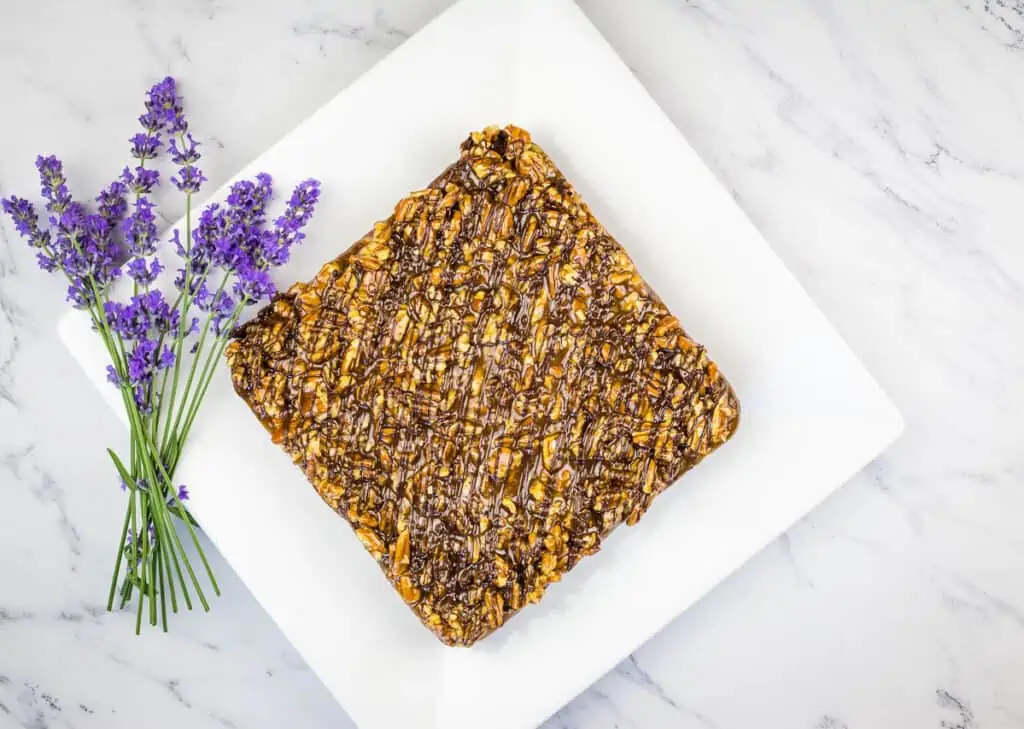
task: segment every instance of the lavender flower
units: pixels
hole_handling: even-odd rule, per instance
[[[172,309],[161,291],[151,291],[133,296],[127,305],[117,302],[105,302],[104,314],[111,329],[128,347],[124,375],[108,367],[108,380],[116,386],[130,388],[141,412],[148,413],[152,407],[150,390],[154,376],[159,372],[173,366],[175,362],[174,352],[169,346],[160,344],[164,337],[177,331],[181,313],[176,309]]]
[[[140,124],[145,130],[151,133],[158,133],[165,127],[165,120],[163,114],[156,109],[151,109],[147,102],[147,110],[137,118]]]
[[[131,156],[142,161],[155,159],[160,146],[160,139],[158,134],[152,133],[137,133],[130,138],[131,145]]]
[[[173,162],[181,166],[193,164],[199,160],[201,156],[198,151],[199,143],[195,141],[190,133],[186,133],[182,135],[182,146],[180,150],[178,147],[178,138],[173,137],[168,141],[167,150],[170,155]]]
[[[276,292],[276,288],[267,269],[248,266],[240,269],[232,290],[245,305],[249,305],[262,299],[272,297]]]
[[[226,199],[226,203],[234,213],[234,217],[239,224],[251,227],[259,227],[263,225],[266,219],[265,210],[273,190],[271,176],[265,173],[259,173],[255,181],[247,180],[242,180],[233,184]]]
[[[146,112],[139,120],[145,128],[152,128],[165,129],[173,133],[179,133],[187,130],[187,124],[184,119],[182,102],[177,93],[175,80],[171,77],[167,77],[150,89],[147,95]]]
[[[178,147],[179,138],[171,138],[168,143],[167,149],[174,163],[180,165],[177,176],[171,178],[171,182],[181,191],[189,193],[197,192],[203,182],[208,180],[194,164],[202,157],[198,150],[199,145],[189,133],[181,132],[179,135],[182,148]]]
[[[62,163],[59,159],[52,155],[45,157],[39,155],[36,161],[36,165],[40,178],[42,196],[47,202],[46,208],[54,217],[59,217],[71,202],[71,196],[67,187]]]
[[[157,170],[138,167],[133,171],[126,166],[121,174],[120,179],[129,190],[138,195],[151,193],[152,191],[159,183],[160,174]]]
[[[39,228],[38,214],[33,204],[27,200],[14,196],[0,201],[3,210],[12,220],[18,233],[28,241],[29,245],[35,248],[47,248],[50,244],[50,233]],[[45,256],[41,252],[38,256]]]
[[[302,241],[305,236],[301,231],[313,214],[320,195],[320,182],[310,179],[299,184],[290,197],[285,213],[275,221],[274,231],[265,233],[262,237],[261,246],[254,257],[264,266],[278,266],[288,261],[291,248]]]
[[[157,235],[156,218],[153,210],[155,206],[145,196],[139,196],[135,202],[133,214],[124,219],[123,227],[130,254],[136,256],[147,256],[152,254],[156,251]]]
[[[118,226],[124,217],[127,210],[127,204],[124,198],[128,188],[123,182],[115,180],[96,197],[99,208],[99,213],[110,225],[113,230]]]
[[[41,270],[50,273],[56,271],[59,267],[59,261],[53,256],[39,251],[36,256],[37,263]]]
[[[233,317],[236,304],[233,298],[225,292],[221,291],[219,295],[211,300],[210,308],[212,327],[214,332],[219,336],[224,333],[224,323]]]
[[[181,99],[177,96],[175,80],[168,77],[149,89],[145,105],[146,111],[139,117],[139,121],[145,132],[134,135],[130,140],[132,144],[131,150],[132,156],[143,162],[148,159],[154,159],[161,144],[160,132],[167,131],[177,133],[185,129]]]
[[[39,257],[39,264],[46,270],[62,269],[69,279],[68,298],[76,307],[87,307],[96,301],[97,294],[103,292],[110,283],[120,275],[118,263],[120,252],[112,239],[110,223],[102,214],[88,214],[82,205],[69,199],[59,218],[51,215],[51,221],[56,227],[56,234],[53,240],[52,255],[48,252]]]
[[[171,181],[181,192],[192,193],[199,191],[201,184],[208,180],[198,168],[191,166],[181,167],[177,176],[172,176]]]
[[[130,260],[125,268],[127,275],[133,279],[140,286],[147,287],[155,280],[164,269],[160,261],[156,256],[148,260],[142,257],[137,257]]]
[[[161,335],[177,331],[180,321],[180,311],[176,308],[172,308],[161,291],[155,290],[131,296],[128,304],[112,301],[105,302],[103,309],[106,320],[113,332],[127,342],[139,341],[148,338],[157,338]]]

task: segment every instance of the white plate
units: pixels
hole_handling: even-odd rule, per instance
[[[305,246],[279,278],[284,283],[304,279],[358,238],[405,193],[428,183],[454,156],[468,131],[493,123],[515,123],[531,131],[635,260],[641,271],[693,336],[707,346],[740,395],[744,416],[736,438],[659,498],[638,526],[617,530],[600,554],[587,559],[548,595],[473,649],[447,649],[414,618],[345,523],[319,497],[232,391],[223,366],[210,392],[178,474],[193,494],[192,507],[211,539],[357,724],[366,729],[417,727],[524,729],[537,725],[620,661],[822,500],[891,442],[902,429],[901,417],[721,186],[584,16],[569,0],[463,0],[427,26],[239,174],[270,171],[282,188],[310,175],[323,180],[324,197]],[[80,317],[61,322],[62,339],[116,409],[116,392],[103,381],[103,352]]]

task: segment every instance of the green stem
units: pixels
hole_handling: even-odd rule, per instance
[[[132,530],[131,569],[131,577],[129,584],[135,586],[139,580],[139,574],[138,570],[140,545],[137,524],[137,504],[132,500]]]
[[[145,571],[148,554],[148,529],[146,526],[147,517],[146,500],[144,496],[140,501],[140,520],[142,523],[142,536],[137,531],[135,537],[139,552],[139,563],[141,566],[142,577],[139,585],[139,600],[137,608],[136,625],[136,635],[141,634],[141,627],[142,615],[145,599],[148,595],[148,587],[145,581]]]
[[[149,441],[145,430],[140,427],[138,431],[142,439],[141,446],[144,452],[141,458],[149,483],[155,485],[160,483],[153,466],[154,462],[161,472],[169,491],[177,505],[183,510],[171,477],[168,473],[153,443]],[[177,541],[180,553],[204,609],[208,611],[209,607],[206,601],[194,572],[181,544]],[[193,541],[217,594],[220,594],[205,555],[192,528],[190,523],[186,521],[192,536]],[[133,421],[134,427],[138,427],[138,412],[133,407],[129,413],[130,418],[134,417]],[[160,503],[165,505],[161,497]]]
[[[238,320],[244,308],[244,303],[240,302],[222,331],[208,357],[200,376],[200,383],[181,432],[178,436],[177,445],[174,455],[176,465],[177,459],[190,431],[211,382],[216,363],[219,362],[228,343],[228,337]]]
[[[159,506],[166,506],[162,499],[160,483],[152,464],[154,458],[163,472],[164,481],[177,504],[179,511],[186,513],[178,498],[172,480],[163,465],[151,442],[146,438],[147,432],[143,426],[135,401],[127,392],[126,386],[121,389],[130,424],[130,432],[134,442],[138,440],[139,461],[155,496],[152,498],[159,499]],[[174,554],[176,566],[179,564],[178,553],[191,578],[199,598],[205,610],[209,611],[209,607],[194,571],[177,534],[171,529],[170,549],[178,549]],[[219,589],[214,580],[205,555],[193,531],[193,541],[219,596]],[[191,601],[188,594],[186,585],[179,566],[177,570],[189,609],[191,609]],[[133,511],[133,530],[138,541],[138,533],[135,529]],[[138,570],[134,569],[133,576],[138,580]],[[140,590],[140,600],[143,600],[144,592]],[[142,499],[149,498],[143,494]],[[166,509],[159,510],[166,513]]]
[[[168,376],[168,369],[164,369],[162,375],[159,390],[153,391],[157,396],[152,400],[153,410],[150,419],[150,428],[151,436],[155,441],[158,435],[163,403],[164,390]],[[162,333],[159,337],[156,350],[161,352],[166,335]]]
[[[155,560],[157,577],[161,586],[160,593],[160,606],[162,629],[164,633],[168,632],[166,593],[163,563],[158,555]],[[166,557],[163,547],[159,541],[157,544],[158,551],[162,553]]]
[[[152,440],[157,443],[161,442],[160,431],[160,426],[163,418],[166,387],[170,373],[170,369],[165,369],[162,374],[155,409],[155,417],[152,422],[151,435]],[[186,320],[191,308],[191,297],[188,302],[184,302],[184,291],[180,291],[171,306],[171,310],[178,310],[181,305],[180,321],[182,329],[176,334],[176,339],[184,339],[187,329]],[[209,272],[203,274],[198,286],[204,285]],[[174,368],[179,367],[179,360],[176,354]],[[157,348],[162,346],[164,339],[163,334]],[[179,351],[175,341],[175,352]],[[190,268],[190,264],[186,263],[186,268]],[[168,418],[172,415],[168,411]]]
[[[166,516],[164,526],[168,533],[173,532],[170,543],[171,547],[168,551],[176,574],[181,585],[184,600],[189,611],[193,609],[191,599],[181,567],[175,545],[181,545],[180,539],[169,517]],[[175,612],[177,611],[172,579],[172,605]],[[167,571],[170,572],[170,566]]]
[[[183,327],[191,306],[191,264],[190,260],[191,240],[191,192],[186,192],[185,232],[185,268],[181,301],[180,320]],[[174,348],[175,360],[173,367],[172,385],[168,410],[168,419],[174,409],[181,366],[182,352],[184,337],[176,337]],[[178,136],[184,147],[184,137],[183,133]],[[165,432],[164,441],[168,438]]]
[[[165,572],[161,571],[160,578],[161,587],[166,585],[171,594],[171,611],[178,612],[177,594],[174,584],[169,553],[174,557],[175,566],[185,600],[189,610],[191,609],[191,601],[188,596],[188,592],[174,549],[172,540],[177,539],[177,534],[168,533],[169,524],[170,520],[165,515],[163,519],[155,518],[154,523],[157,533],[157,549],[165,564],[160,566],[162,570],[166,569],[166,576],[171,577],[170,580],[165,580]],[[106,448],[106,451],[114,462],[114,466],[123,480],[131,478],[125,469],[124,465],[111,448]],[[114,601],[114,591],[120,569],[121,560],[119,556],[114,572],[114,581],[111,586],[111,595],[107,610],[112,608]],[[130,509],[135,510],[135,493],[137,489],[133,480],[128,481],[132,490],[129,501]],[[124,553],[125,534],[128,529],[128,518],[130,514],[126,514],[124,529],[121,536],[121,548],[119,555]],[[166,604],[162,604],[164,619],[165,631],[167,622],[167,611]]]
[[[125,517],[117,551],[117,555],[114,572],[108,597],[107,608],[108,612],[112,610],[115,597],[118,580],[123,560],[125,544],[130,523],[130,518],[133,512],[134,506],[134,490],[129,498],[129,507],[125,513]]]
[[[178,611],[174,574],[172,573],[169,552],[173,551],[168,541],[171,537],[166,532],[167,526],[164,519],[155,521],[155,527],[157,531],[158,545],[161,545],[160,552],[161,561],[158,565],[160,572],[160,577],[161,585],[165,585],[170,594],[171,608],[173,613],[177,613]],[[166,617],[164,617],[165,628],[166,630]]]
[[[189,403],[189,397],[197,366],[201,356],[213,317],[208,316],[200,335],[196,352],[193,358],[182,396],[180,405],[172,426],[166,429],[161,446],[161,452],[165,453],[169,443],[181,440],[177,436],[183,413]],[[225,276],[211,301],[216,302],[224,290],[228,281],[228,275]],[[172,410],[174,403],[172,391]],[[169,410],[169,419],[171,414]]]
[[[199,555],[216,595],[221,595],[220,590],[194,529],[190,520],[185,519],[184,522],[189,532],[194,545]],[[150,441],[146,445],[154,455],[154,459],[157,465],[168,484],[173,483],[154,445]],[[176,506],[183,511],[185,510],[181,502],[176,489],[171,486],[170,491]],[[208,608],[204,601],[204,607]]]

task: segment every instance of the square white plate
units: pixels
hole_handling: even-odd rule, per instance
[[[309,175],[323,180],[323,198],[305,245],[278,278],[283,285],[308,277],[389,213],[401,195],[425,185],[451,161],[469,130],[512,122],[529,130],[587,199],[596,215],[630,252],[645,277],[695,338],[706,345],[740,395],[744,416],[736,438],[659,498],[639,525],[618,530],[601,550],[492,636],[470,649],[447,649],[415,619],[343,520],[329,509],[233,392],[221,366],[178,472],[191,489],[193,509],[212,541],[356,722],[363,728],[525,729],[537,725],[606,672],[822,500],[891,442],[902,429],[901,417],[721,186],[577,7],[568,0],[462,0],[239,173],[272,172],[281,191]],[[61,337],[116,410],[117,392],[104,382],[104,352],[79,315],[61,321]]]

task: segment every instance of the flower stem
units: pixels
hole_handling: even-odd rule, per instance
[[[129,412],[129,416],[133,424],[133,429],[138,428],[143,454],[141,458],[149,483],[156,484],[161,483],[158,479],[154,463],[159,469],[177,506],[184,511],[172,480],[160,458],[158,451],[149,439],[146,430],[138,426],[138,411],[132,407]],[[216,594],[221,594],[214,578],[205,555],[189,520],[185,520],[191,535],[195,547],[205,567]],[[180,553],[204,609],[208,611],[209,607],[195,574],[181,544],[177,541]],[[159,497],[160,504],[164,504],[162,493]],[[177,540],[172,539],[172,545]]]
[[[192,539],[194,545],[206,570],[209,579],[214,589],[216,595],[220,596],[220,590],[204,552],[202,549],[190,520],[183,519]],[[171,479],[153,443],[148,441],[146,445],[149,450],[154,456],[155,463],[168,484],[171,484]],[[185,511],[177,492],[172,486],[170,491],[175,504],[183,511]],[[208,610],[208,606],[204,601],[204,608]]]
[[[182,430],[178,437],[178,444],[174,454],[175,460],[180,456],[180,451],[187,438],[199,409],[211,382],[215,366],[223,354],[228,342],[228,337],[224,335],[216,340],[216,344],[209,356],[200,377],[200,384]],[[240,303],[223,331],[230,332],[240,316],[242,306]]]
[[[165,436],[161,445],[161,451],[165,453],[169,443],[180,442],[178,435],[178,429],[181,423],[183,413],[190,404],[189,397],[197,366],[203,352],[206,340],[213,317],[212,313],[207,319],[199,338],[195,354],[192,360],[188,377],[186,381],[179,408],[174,420],[173,426],[166,429]],[[225,275],[212,300],[215,304],[225,288],[229,277]],[[168,418],[172,417],[169,412]]]
[[[108,612],[112,610],[115,597],[118,580],[124,555],[125,542],[127,537],[131,517],[134,512],[134,490],[129,498],[129,505],[126,511],[122,530],[117,551],[117,555],[114,572],[108,597],[107,608]],[[107,452],[112,452],[109,448]]]
[[[191,306],[191,266],[189,260],[189,253],[191,249],[191,203],[192,193],[187,191],[186,196],[185,231],[185,258],[186,262],[184,276],[183,296],[181,303],[180,322],[183,327]],[[174,348],[175,357],[169,406],[168,406],[168,420],[174,410],[180,372],[184,337],[176,337]],[[165,432],[164,441],[167,437],[167,432]]]
[[[170,573],[170,566],[173,562],[173,567],[181,586],[182,591],[182,595],[188,610],[192,610],[193,606],[186,582],[181,567],[177,552],[175,548],[176,545],[180,547],[181,543],[180,539],[169,516],[165,516],[164,525],[165,530],[171,533],[169,543],[172,547],[168,550],[169,556],[169,560],[167,569]],[[177,612],[174,590],[172,588],[172,606],[175,612]],[[173,586],[173,579],[170,584]]]
[[[162,629],[165,634],[168,630],[167,617],[166,589],[164,588],[165,580],[163,562],[158,555],[155,560],[158,579],[161,586],[160,593],[160,606]],[[166,557],[166,554],[161,546],[160,552],[163,552],[163,556]]]
[[[171,569],[169,553],[174,549],[168,546],[167,548],[161,547],[160,552],[161,561],[158,565],[161,577],[161,585],[165,584],[170,594],[171,606],[173,614],[178,612],[175,583]],[[169,545],[170,536],[167,532],[167,525],[164,519],[159,519],[154,522],[157,533],[157,537],[160,545]],[[164,617],[165,630],[166,632],[166,613]],[[165,583],[165,574],[167,579]]]
[[[148,586],[146,585],[145,574],[146,563],[148,555],[148,528],[146,524],[148,512],[146,508],[146,500],[143,498],[140,502],[140,520],[142,523],[142,535],[136,534],[136,543],[141,554],[139,561],[141,565],[142,576],[139,585],[139,600],[137,608],[136,625],[136,635],[141,634],[141,623],[144,604],[148,595]]]

